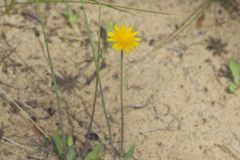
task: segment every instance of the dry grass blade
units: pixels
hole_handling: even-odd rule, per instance
[[[24,146],[16,142],[15,141],[8,138],[4,136],[3,135],[2,139],[11,143],[24,149],[26,150],[28,149]]]
[[[0,88],[1,94],[3,94],[6,99],[7,100],[15,105],[21,112],[26,119],[30,121],[33,125],[33,126],[37,127],[35,128],[39,130],[39,131],[45,138],[50,139],[50,138],[44,130],[35,123],[32,119],[22,108],[23,107],[18,106],[20,105],[16,103],[13,98],[4,92],[2,88]]]
[[[120,9],[120,7],[117,7],[117,6],[105,3],[101,3],[102,6],[108,7],[112,9],[118,10],[119,11],[128,13],[134,15],[134,14],[126,10]],[[96,5],[100,5],[98,4],[100,3],[95,0],[90,0],[90,2],[84,2],[86,3]]]
[[[154,52],[158,50],[164,46],[166,44],[177,36],[182,32],[188,27],[192,24],[192,22],[198,19],[204,12],[205,11],[210,7],[211,3],[214,0],[207,0],[206,2],[197,9],[194,12],[194,13],[189,16],[184,22],[181,26],[180,28],[175,31],[168,37],[155,48],[152,52]]]
[[[228,146],[216,144],[214,145],[216,146],[222,151],[227,154],[231,157],[236,160],[240,160],[240,158],[227,147]]]
[[[153,58],[157,55],[152,53],[154,53],[163,47],[172,40],[185,30],[188,27],[192,24],[192,22],[198,19],[211,5],[211,3],[215,0],[208,0],[204,3],[191,14],[178,29],[173,32],[166,38],[157,46],[152,50],[145,55],[136,61],[139,62],[147,58],[148,57]],[[132,65],[128,65],[130,66],[126,69],[128,70],[134,66]],[[153,55],[150,55],[151,54]]]
[[[141,12],[157,14],[168,15],[176,15],[174,14],[165,12],[155,11],[147,10],[145,9],[135,8],[124,6],[118,5],[107,3],[101,3],[101,5],[109,8],[114,9],[119,11],[128,13],[134,15],[133,13],[129,12],[129,10]],[[51,0],[53,1],[41,2],[37,2],[40,4],[48,3],[49,4],[64,3],[68,2],[69,3],[79,3],[79,1],[77,0],[73,0],[69,1],[65,0]],[[33,4],[36,2],[34,1],[26,1],[24,2],[17,2],[13,5],[28,5]],[[87,0],[89,1],[85,1],[82,3],[88,4],[99,5],[98,1],[94,0]],[[5,4],[0,6],[0,9],[3,8],[7,7],[11,4]]]
[[[61,0],[56,0],[54,1],[38,2],[38,4],[50,4],[55,5],[57,3],[78,3],[80,2],[76,0],[71,1]],[[105,3],[100,5],[116,10],[122,12],[128,13],[134,15],[134,14],[126,10],[122,9],[121,10],[121,6],[117,6],[110,4]],[[20,2],[16,2],[15,1],[14,6],[19,5],[23,7],[29,5],[36,3],[35,0],[33,1]],[[85,1],[82,3],[93,5],[99,5],[98,2],[93,1],[89,0],[90,1]],[[5,5],[0,5],[0,9],[2,8],[6,8],[10,7],[11,4],[3,4]],[[152,12],[154,11],[150,11],[148,12]],[[140,8],[139,10],[141,10]]]
[[[109,3],[100,3],[104,6],[109,7],[114,7],[114,9],[123,9],[136,11],[140,12],[151,13],[156,14],[171,15],[175,15],[175,14],[163,12],[158,11],[154,11],[143,9],[134,8],[125,6],[111,4]],[[90,0],[94,2],[94,4],[95,4],[99,3],[95,0]]]

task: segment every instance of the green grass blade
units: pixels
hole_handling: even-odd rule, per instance
[[[56,107],[59,119],[60,127],[60,131],[62,138],[63,149],[64,153],[63,156],[65,159],[66,153],[66,142],[65,144],[66,138],[64,133],[64,129],[63,116],[61,110],[61,100],[58,86],[56,80],[54,67],[52,59],[50,52],[50,51],[47,40],[47,35],[45,31],[45,27],[41,19],[41,18],[35,20],[40,24],[43,34],[44,43],[46,48],[48,61],[49,69],[50,67],[51,78],[53,82],[53,89],[56,99],[57,103]],[[38,0],[34,0],[38,8],[39,6]],[[39,15],[38,15],[39,17],[41,16]]]
[[[94,44],[91,33],[86,12],[84,5],[83,0],[80,0],[82,3],[81,7],[82,5],[84,16],[84,21],[87,29],[87,33],[90,40],[90,46],[92,50],[92,53],[95,66],[96,70],[96,78],[98,82],[99,86],[100,93],[102,105],[103,110],[105,119],[106,120],[110,142],[110,144],[113,148],[112,139],[112,135],[111,126],[110,122],[108,118],[106,106],[105,99],[103,92],[103,89],[100,76],[100,68],[99,59],[98,55],[94,46]]]
[[[62,138],[59,134],[55,134],[53,137],[53,141],[56,149],[56,151],[58,155],[61,160],[64,160],[64,151],[63,147],[64,145],[62,139]]]
[[[124,156],[124,160],[128,160],[132,159],[134,154],[135,147],[133,144],[133,147],[132,145]]]

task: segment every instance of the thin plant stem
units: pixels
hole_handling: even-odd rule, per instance
[[[70,19],[69,14],[71,10],[71,8],[69,4],[69,1],[67,1],[65,2],[66,8],[66,14],[65,12],[67,20],[69,25],[72,27],[70,22],[69,19],[69,17]]]
[[[70,10],[69,2],[67,1],[65,2],[66,10],[66,15],[68,20],[69,20],[68,17],[69,19],[68,14]]]
[[[94,98],[92,110],[90,120],[89,126],[87,132],[87,136],[91,130],[92,126],[92,124],[94,120],[95,111],[97,98],[98,88],[98,79],[96,79],[96,83],[95,88]],[[98,59],[97,60],[99,64],[100,58],[100,35],[101,19],[101,1],[99,0],[98,3],[99,3],[98,18],[98,50],[97,55]]]
[[[106,121],[109,134],[110,145],[113,147],[112,140],[112,136],[111,127],[107,114],[107,112],[105,100],[103,92],[102,84],[101,82],[100,75],[99,70],[100,72],[99,60],[98,62],[99,57],[96,54],[95,47],[94,49],[90,28],[88,21],[86,12],[84,6],[83,0],[81,0],[83,12],[84,12],[84,19],[87,30],[88,36],[90,40],[90,44],[92,51],[94,62],[96,70],[96,77],[99,84],[99,88],[101,97],[102,106],[105,118]]]
[[[99,7],[98,13],[99,11],[98,16],[98,53],[97,51],[98,57],[98,62],[100,59],[99,60],[100,53],[100,49],[101,51],[100,44],[100,39],[101,41],[100,36],[101,32],[100,34],[101,30],[101,8],[102,4],[101,6],[101,0],[98,1],[99,4],[98,7],[99,5],[98,9]]]
[[[133,13],[129,12],[129,10],[141,12],[157,14],[168,15],[177,15],[175,14],[169,13],[157,11],[148,10],[144,9],[134,8],[126,6],[117,5],[109,3],[101,3],[102,6],[106,7],[123,12],[125,12],[134,15]],[[67,2],[72,3],[79,3],[79,0],[50,0],[52,1],[38,2],[41,3],[46,3],[50,4],[63,3]],[[26,5],[34,3],[34,1],[25,1],[21,2],[15,2],[14,5]],[[88,1],[84,1],[84,3],[94,5],[98,5],[98,2],[95,0],[86,0]],[[0,5],[0,8],[7,7],[11,5],[12,4],[3,4],[5,5]]]
[[[41,26],[41,27],[43,34],[44,41],[47,53],[48,63],[50,68],[51,74],[51,78],[53,82],[53,89],[56,97],[57,105],[58,106],[56,106],[59,119],[60,127],[60,132],[62,137],[63,151],[64,151],[63,155],[64,159],[66,155],[66,145],[65,140],[66,140],[64,132],[64,125],[62,116],[61,107],[60,96],[58,86],[56,80],[52,59],[49,48],[47,40],[47,38],[44,25],[43,24],[41,18],[40,19],[36,19],[39,23]],[[38,5],[38,0],[36,0],[36,1]]]
[[[124,54],[122,49],[121,53],[120,62],[120,106],[121,110],[120,108],[121,112],[121,132],[120,147],[120,156],[123,157],[124,155],[124,117],[123,102],[123,61],[124,63],[123,58],[124,58],[123,56]]]
[[[124,9],[136,11],[150,13],[158,14],[169,15],[174,15],[174,14],[162,12],[155,11],[145,10],[147,9],[142,9],[134,8],[126,6],[116,5],[109,3],[102,3],[104,6],[109,7],[113,7],[114,6],[116,8]],[[95,0],[90,0],[96,3],[94,4],[97,4],[97,1]]]
[[[60,127],[60,132],[62,137],[62,141],[64,153],[63,157],[67,156],[66,155],[66,144],[65,142],[66,138],[64,132],[64,126],[61,109],[61,105],[59,91],[56,81],[54,70],[54,69],[51,56],[48,45],[46,37],[46,33],[44,27],[42,23],[41,24],[40,22],[41,26],[43,32],[45,44],[47,51],[48,62],[50,67],[52,82],[53,80],[53,87],[56,98],[57,104],[57,111],[59,119]]]
[[[87,136],[91,131],[92,125],[94,120],[95,112],[97,98],[98,88],[98,80],[96,79],[95,89],[94,98],[92,110],[90,118],[89,127],[88,125]]]

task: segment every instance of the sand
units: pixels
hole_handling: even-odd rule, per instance
[[[162,48],[154,52],[151,52],[168,36],[197,8],[201,5],[202,1],[174,0],[165,1],[153,0],[125,0],[119,1],[108,0],[104,2],[139,8],[174,13],[174,15],[158,15],[150,13],[132,12],[136,15],[128,14],[104,7],[102,9],[102,26],[106,25],[110,20],[119,24],[134,25],[141,35],[142,40],[141,45],[131,54],[125,56],[124,102],[125,110],[125,148],[135,145],[134,160],[240,160],[240,89],[233,94],[228,93],[226,89],[232,80],[227,66],[230,60],[234,55],[240,57],[239,15],[235,12],[229,12],[217,3],[213,3],[203,16],[195,22],[177,37]],[[42,135],[32,126],[15,106],[4,101],[2,92],[6,94],[17,102],[24,110],[47,134],[52,135],[57,131],[59,121],[56,109],[56,101],[52,86],[51,76],[46,57],[41,28],[37,22],[24,16],[24,12],[30,13],[34,11],[34,7],[29,6],[12,11],[12,15],[5,15],[0,17],[0,81],[1,93],[0,104],[1,108],[0,127],[4,137],[13,140],[25,148],[9,142],[2,138],[0,148],[0,159],[17,160],[47,160],[58,160],[57,156],[51,146],[46,144]],[[61,103],[66,133],[75,137],[76,143],[75,147],[79,154],[83,152],[85,137],[92,105],[95,85],[94,64],[91,60],[91,51],[82,12],[78,15],[78,23],[74,29],[68,26],[62,11],[66,7],[62,4],[44,6],[40,9],[47,17],[45,22],[48,41],[51,54],[60,85]],[[101,77],[107,108],[111,123],[115,148],[119,146],[120,128],[119,95],[119,54],[109,48],[104,55],[104,65],[101,71]],[[108,142],[109,138],[99,96],[93,130],[99,137],[100,141],[105,144]],[[98,8],[88,4],[86,8],[92,31],[96,38]],[[105,150],[102,159],[109,160],[109,150]],[[72,5],[75,11],[79,11],[79,6]],[[215,41],[220,48],[214,48]],[[95,141],[91,141],[91,145],[97,144]],[[21,103],[30,105],[26,106]]]

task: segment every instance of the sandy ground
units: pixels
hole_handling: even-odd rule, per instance
[[[216,3],[196,22],[184,32],[170,43],[156,52],[151,52],[159,43],[176,29],[203,2],[199,1],[179,0],[160,1],[156,0],[124,0],[119,2],[108,0],[107,2],[151,10],[159,10],[178,14],[174,15],[159,15],[148,13],[133,12],[136,16],[102,7],[102,21],[103,25],[110,21],[114,21],[119,24],[134,25],[141,35],[142,41],[141,46],[133,53],[125,56],[125,64],[126,74],[124,90],[125,115],[126,119],[125,140],[125,149],[135,144],[136,151],[133,157],[137,160],[240,160],[240,107],[239,90],[234,94],[230,94],[225,90],[231,80],[227,66],[231,57],[240,55],[239,16],[235,13],[229,13]],[[56,132],[59,123],[56,111],[56,100],[51,88],[51,81],[50,70],[47,64],[41,29],[37,23],[28,19],[21,14],[25,11],[33,11],[33,7],[28,6],[15,11],[9,16],[5,15],[0,17],[0,63],[1,97],[6,94],[17,102],[32,119],[50,135]],[[82,14],[79,15],[79,21],[76,28],[72,29],[67,25],[62,12],[65,6],[60,4],[56,5],[46,6],[41,8],[47,16],[46,21],[46,29],[49,45],[55,68],[60,76],[58,76],[60,87],[66,132],[75,136],[77,151],[82,152],[93,99],[95,80],[90,77],[94,74],[94,66],[91,60],[91,53]],[[2,138],[0,148],[0,160],[19,160],[34,159],[49,160],[58,160],[50,145],[46,145],[43,138],[14,105],[0,99],[1,112],[0,117],[0,126],[4,136],[24,146],[24,149],[14,144],[8,142]],[[114,146],[119,147],[119,117],[119,59],[120,55],[109,49],[105,56],[105,63],[101,71],[102,80],[107,107],[113,132]],[[107,131],[99,97],[97,107],[97,111],[93,131],[98,134],[101,142],[105,143],[108,139]],[[98,11],[96,6],[87,6],[92,31],[97,32],[97,15]],[[109,159],[107,152],[102,159]],[[73,9],[78,10],[78,6],[74,5]],[[26,106],[21,103],[30,105]]]

